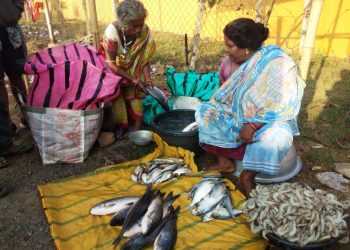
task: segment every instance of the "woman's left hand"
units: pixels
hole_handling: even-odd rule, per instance
[[[248,123],[246,124],[245,124],[239,133],[239,134],[236,139],[237,143],[240,140],[242,140],[242,142],[248,144],[253,142],[254,133],[257,131]]]

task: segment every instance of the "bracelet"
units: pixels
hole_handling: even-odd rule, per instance
[[[254,126],[254,124],[253,123],[248,123],[254,130],[255,131],[259,130]]]

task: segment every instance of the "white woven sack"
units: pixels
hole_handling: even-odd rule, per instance
[[[199,105],[201,104],[201,100],[195,97],[180,96],[176,96],[173,100],[173,109],[189,109],[196,110]]]
[[[98,137],[102,121],[102,109],[88,110],[74,110],[54,108],[47,108],[25,107],[29,125],[36,143],[39,149],[43,164],[62,163],[79,163],[85,160]]]

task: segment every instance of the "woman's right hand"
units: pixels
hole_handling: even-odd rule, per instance
[[[133,79],[132,84],[137,88],[142,91],[146,93],[145,89],[145,85],[143,81],[138,79]]]

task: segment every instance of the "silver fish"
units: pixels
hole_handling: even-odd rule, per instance
[[[174,164],[170,164],[172,165],[169,165],[164,168],[163,169],[162,171],[164,172],[169,171],[173,171],[178,168],[178,165]]]
[[[158,194],[152,201],[148,207],[146,214],[144,215],[142,219],[141,224],[142,233],[145,235],[149,233],[160,221],[162,219],[163,211],[163,198],[164,194]]]
[[[224,197],[225,196],[227,196],[226,189],[226,185],[223,183],[217,183],[209,194],[204,198],[194,205],[192,209],[192,213],[195,215],[202,214],[204,214],[208,212],[214,208]]]
[[[123,224],[127,214],[133,204],[133,203],[129,206],[119,211],[114,214],[110,221],[110,226],[119,226]]]
[[[133,196],[123,196],[125,197],[120,197],[112,199],[107,200],[97,204],[92,207],[91,206],[90,213],[92,215],[106,215],[110,214],[115,213],[129,206],[133,203],[137,202],[140,198],[141,197]]]
[[[181,167],[174,171],[173,174],[178,175],[178,176],[184,174],[190,173],[190,169],[188,167],[182,166],[184,167]]]
[[[173,176],[172,171],[166,171],[165,173],[164,171],[160,178],[159,178],[154,182],[156,183],[160,183],[168,180],[172,178]]]
[[[170,250],[174,248],[177,238],[177,229],[176,225],[178,213],[179,213],[180,207],[177,207],[174,212],[174,214],[170,220],[165,224],[157,237],[154,242],[154,250]]]
[[[171,219],[175,216],[175,214],[174,209],[173,209],[168,217],[162,220],[161,221],[148,235],[138,234],[128,240],[122,245],[121,250],[131,250],[140,249],[144,247],[154,241],[159,234],[165,224]]]
[[[230,214],[232,218],[234,218],[238,215],[242,214],[244,212],[240,210],[236,210],[233,208],[229,192],[227,196],[223,198],[222,202],[223,206],[227,209],[228,213]]]
[[[192,190],[191,188],[190,194],[193,193],[192,201],[190,204],[191,207],[197,203],[210,193],[216,184],[217,182],[209,180],[204,180],[200,182],[198,186],[196,185]]]
[[[123,225],[119,234],[113,243],[114,247],[118,245],[124,234],[126,230],[127,230],[146,213],[147,209],[149,205],[152,201],[154,195],[152,191],[152,184],[148,184],[145,193],[140,197],[138,201],[133,204],[128,213],[126,217]]]
[[[181,194],[175,195],[177,196],[173,196],[173,192],[170,192],[166,198],[164,199],[163,204],[163,214],[162,218],[165,218],[170,212],[172,204],[180,195]]]
[[[125,231],[124,236],[125,237],[129,238],[141,233],[142,233],[141,224],[142,219],[139,220],[135,223],[127,230]]]

